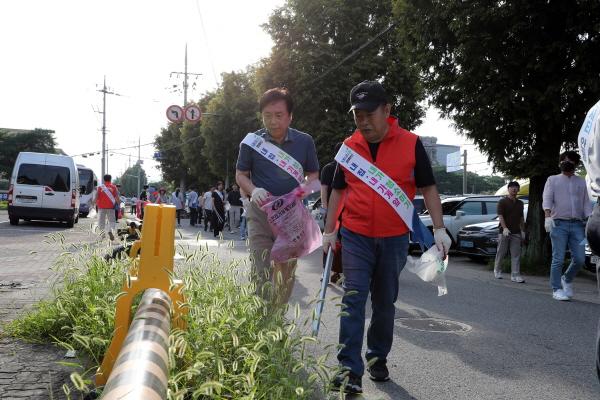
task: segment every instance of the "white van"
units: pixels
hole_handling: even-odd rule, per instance
[[[48,220],[65,221],[68,227],[73,227],[74,223],[78,223],[79,203],[79,176],[75,162],[71,157],[54,154],[26,152],[22,152],[18,155],[12,172],[8,195],[8,212],[11,225],[18,225],[19,219],[30,220]]]

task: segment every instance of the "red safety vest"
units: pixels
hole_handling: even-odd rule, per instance
[[[353,232],[370,237],[386,237],[404,235],[410,230],[393,208],[376,192],[356,177],[344,167],[345,179],[347,183],[346,195],[342,220],[342,225]],[[360,132],[356,130],[344,143],[378,168],[395,181],[412,201],[416,192],[416,188],[414,176],[415,161],[415,147],[418,136],[400,127],[396,118],[388,117],[389,131],[379,145],[376,162],[373,161],[368,144]]]
[[[99,185],[97,191],[97,204],[98,208],[103,209],[111,209],[115,207],[115,205],[112,201],[108,196],[102,189]],[[118,192],[116,186],[115,186],[109,182],[104,182],[104,186],[109,190],[115,200],[115,201],[119,201]]]

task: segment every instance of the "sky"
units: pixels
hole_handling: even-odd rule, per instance
[[[109,151],[108,172],[115,176],[121,175],[138,157],[137,143],[150,144],[168,122],[164,113],[169,105],[183,105],[182,76],[172,72],[183,72],[186,44],[188,49],[188,72],[202,75],[189,77],[188,99],[198,99],[203,92],[216,89],[222,72],[239,71],[269,55],[273,42],[260,26],[267,21],[272,10],[283,4],[284,0],[245,1],[241,0],[219,1],[184,0],[124,1],[19,0],[0,2],[0,56],[3,60],[0,67],[0,128],[30,129],[41,128],[54,130],[59,147],[79,163],[89,166],[100,176],[101,165],[100,154],[83,158],[82,154],[101,151],[102,142],[102,87],[104,76],[110,94],[106,94],[106,140]],[[430,108],[422,126],[414,131],[419,134],[438,137],[438,144],[464,144],[468,142],[465,138],[458,136],[448,120],[440,119],[436,109]],[[151,144],[139,147],[143,166],[151,181],[160,179],[160,171],[152,157],[155,150]],[[475,163],[471,169],[480,173],[490,172],[484,156],[468,145],[469,163]]]

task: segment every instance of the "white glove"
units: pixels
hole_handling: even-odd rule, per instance
[[[509,229],[503,229],[503,232],[502,233],[504,237],[508,237],[510,234],[510,233]]]
[[[439,251],[443,251],[444,255],[444,259],[448,255],[452,242],[451,238],[448,235],[445,228],[434,229],[434,240],[437,247]]]
[[[256,187],[252,192],[251,197],[251,202],[259,206],[267,199],[269,195],[267,191],[265,189]]]
[[[555,225],[552,217],[547,217],[546,216],[544,225],[546,232],[550,233],[552,229]]]
[[[337,240],[338,233],[337,229],[330,233],[324,233],[323,235],[322,242],[323,250],[326,254],[331,246],[335,251],[335,248]]]

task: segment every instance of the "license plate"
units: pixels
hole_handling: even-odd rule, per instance
[[[470,248],[474,247],[474,245],[472,241],[461,241],[460,244],[461,246],[466,248]]]
[[[591,262],[592,264],[596,264],[600,261],[600,257],[598,256],[593,255],[592,257],[591,255]]]

